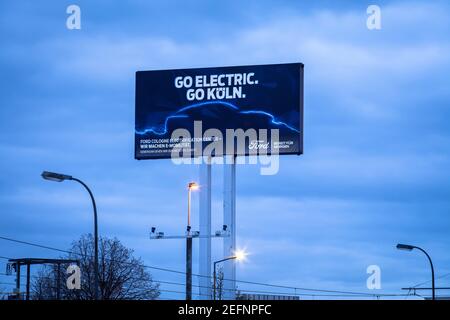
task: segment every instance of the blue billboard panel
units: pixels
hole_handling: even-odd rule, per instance
[[[211,143],[223,143],[223,148],[213,148],[211,156],[234,155],[253,155],[258,150],[263,150],[267,154],[303,154],[303,64],[299,63],[224,67],[145,71],[136,71],[135,150],[135,159],[171,158],[179,149],[184,151],[178,154],[182,157],[195,157],[203,154]],[[238,147],[239,143],[234,147],[231,140],[238,139],[243,134],[243,147]]]

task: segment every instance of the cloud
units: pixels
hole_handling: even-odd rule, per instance
[[[438,23],[445,15],[440,6],[423,4],[394,4],[383,7],[383,19],[387,19],[387,25],[378,35],[365,29],[365,18],[360,11],[353,10],[343,14],[329,11],[318,11],[311,15],[290,15],[273,17],[264,24],[230,31],[219,38],[200,39],[196,42],[184,41],[168,36],[131,36],[127,34],[111,35],[87,33],[70,41],[55,39],[40,43],[34,50],[55,52],[57,58],[48,61],[58,73],[77,74],[93,81],[122,81],[133,75],[134,71],[149,68],[166,68],[186,67],[202,64],[206,61],[213,63],[264,63],[283,60],[299,59],[305,63],[314,78],[321,81],[332,81],[333,85],[346,79],[350,86],[356,80],[375,78],[372,73],[396,75],[404,79],[414,76],[418,77],[424,72],[448,63],[449,42],[443,37],[433,41],[425,41],[426,37],[412,38],[416,29],[410,27],[420,25],[427,36],[431,33],[440,34],[449,23]],[[395,34],[395,38],[385,42],[384,36],[390,37]]]
[[[37,33],[4,38],[0,62],[5,71],[1,109],[0,165],[5,169],[0,180],[0,202],[3,210],[1,232],[18,238],[65,248],[80,234],[91,230],[91,208],[86,193],[75,184],[56,185],[42,182],[39,174],[44,169],[73,173],[86,180],[93,189],[98,201],[102,234],[119,237],[148,263],[183,270],[183,243],[175,241],[151,242],[148,238],[149,228],[154,225],[168,234],[181,234],[185,228],[186,182],[198,179],[198,166],[175,166],[169,161],[134,161],[133,156],[134,109],[134,73],[138,70],[301,61],[305,63],[305,155],[282,158],[279,175],[271,177],[259,177],[257,166],[238,166],[238,211],[239,244],[252,252],[249,263],[238,267],[238,278],[265,282],[323,288],[364,289],[367,264],[379,264],[383,267],[384,290],[394,290],[429,278],[422,257],[400,257],[392,246],[398,241],[421,243],[431,250],[440,274],[448,269],[449,262],[445,255],[449,222],[448,215],[449,116],[448,73],[450,68],[449,9],[446,3],[395,2],[382,6],[383,29],[378,32],[367,31],[365,8],[351,5],[345,10],[326,10],[316,7],[306,11],[289,4],[283,10],[268,3],[243,11],[250,18],[239,22],[233,11],[238,2],[208,20],[208,27],[182,25],[187,20],[164,17],[163,28],[142,15],[143,7],[136,6],[118,32],[117,21],[123,21],[122,12],[101,9],[108,14],[84,26],[80,33],[55,32],[52,28],[61,22],[52,15]],[[213,166],[213,231],[222,225],[221,168]],[[0,243],[2,254],[21,255],[39,254],[53,256],[47,251]],[[35,23],[32,9],[23,11],[24,21],[14,34],[24,32],[26,18]],[[214,255],[221,256],[220,242],[214,242]],[[14,16],[14,8],[4,12]],[[159,279],[168,279],[161,271]],[[196,197],[193,212],[198,210]]]

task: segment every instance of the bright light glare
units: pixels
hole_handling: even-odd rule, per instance
[[[245,259],[247,255],[245,251],[241,250],[237,250],[234,255],[235,255],[237,261],[241,261],[245,260]]]
[[[199,189],[199,185],[198,184],[194,182],[190,182],[188,185],[188,188],[193,191],[194,191]]]

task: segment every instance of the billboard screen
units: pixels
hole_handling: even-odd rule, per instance
[[[224,67],[145,71],[136,71],[135,130],[135,159],[171,158],[175,154],[180,157],[193,157],[204,155],[207,149],[211,156],[234,155],[253,155],[257,151],[269,154],[303,154],[303,64],[299,63]]]

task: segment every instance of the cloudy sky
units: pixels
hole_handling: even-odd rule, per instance
[[[298,287],[378,293],[402,293],[401,288],[428,281],[430,274],[426,258],[418,252],[405,253],[394,249],[397,242],[416,244],[428,250],[434,261],[439,286],[450,286],[450,214],[450,40],[450,6],[444,1],[380,1],[382,30],[367,30],[366,23],[368,2],[300,1],[133,1],[117,3],[106,1],[76,1],[81,9],[81,30],[68,30],[66,8],[72,1],[3,1],[0,7],[0,91],[0,236],[67,249],[72,241],[92,229],[92,211],[87,193],[74,183],[54,184],[40,178],[41,170],[61,171],[81,178],[91,186],[97,200],[101,235],[119,238],[149,265],[183,271],[184,267],[184,242],[176,240],[149,240],[149,228],[154,225],[168,234],[183,234],[186,214],[186,182],[198,179],[199,166],[175,166],[170,160],[134,161],[134,77],[137,70],[296,62],[305,63],[305,128],[304,155],[282,157],[279,172],[276,176],[260,176],[258,166],[240,165],[237,169],[237,210],[238,246],[250,252],[248,260],[237,267],[237,279]],[[0,240],[0,255],[7,257],[57,257],[59,253]],[[222,167],[213,166],[213,230],[222,226]],[[366,267],[374,264],[381,267],[382,290],[369,291],[366,286]],[[184,282],[182,275],[152,270],[155,280]],[[221,241],[213,239],[213,259],[222,258]],[[241,290],[275,290],[271,288],[238,284]],[[182,286],[164,284],[161,288],[168,291],[184,291]],[[198,195],[194,195],[194,226],[198,221]],[[183,294],[162,292],[162,298],[183,298]],[[12,283],[13,277],[0,276],[0,283]],[[0,260],[0,273],[4,272],[6,260]],[[10,290],[12,285],[0,284],[0,288]]]

